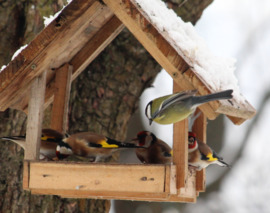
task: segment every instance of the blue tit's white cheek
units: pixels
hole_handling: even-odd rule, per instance
[[[147,105],[146,114],[147,118],[150,119],[152,118],[151,113],[151,104],[149,104]]]

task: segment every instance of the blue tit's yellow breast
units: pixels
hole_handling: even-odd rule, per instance
[[[160,116],[158,116],[154,119],[153,120],[158,123],[161,124],[170,124],[178,122],[187,118],[193,111],[189,109],[179,107],[175,107],[173,108],[169,108],[169,109],[164,111]]]

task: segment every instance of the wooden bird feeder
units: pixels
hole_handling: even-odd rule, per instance
[[[49,104],[53,103],[52,118],[52,128],[63,132],[66,127],[68,104],[71,83],[126,26],[138,40],[155,59],[174,79],[174,91],[197,89],[201,96],[212,92],[209,87],[193,70],[179,54],[176,49],[157,29],[148,19],[140,8],[131,0],[103,0],[104,4],[96,0],[74,0],[13,60],[8,65],[0,74],[0,110],[4,111],[8,108],[15,108],[28,113],[28,117],[23,180],[23,188],[30,191],[34,194],[52,194],[66,197],[138,200],[155,201],[195,202],[199,192],[205,191],[205,171],[191,173],[188,169],[188,120],[174,124],[173,163],[170,165],[141,165],[99,164],[60,162],[38,162],[43,111]],[[240,124],[254,116],[255,110],[247,101],[239,104],[236,99],[229,101],[216,101],[205,104],[199,108],[203,112],[195,122],[193,130],[201,140],[206,141],[206,118],[215,119],[219,113],[226,114],[233,123]]]

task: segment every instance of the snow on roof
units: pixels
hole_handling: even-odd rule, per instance
[[[27,43],[26,45],[22,46],[17,50],[15,52],[13,55],[11,60],[14,60],[12,59],[16,58],[16,56],[20,54],[22,50],[26,48],[28,45]]]
[[[72,2],[72,0],[67,0],[67,5],[64,5],[62,9],[53,15],[50,15],[50,17],[45,17],[45,16],[43,17],[44,21],[44,25],[45,27],[49,25],[62,11],[66,6]],[[17,50],[16,50],[11,59],[11,62],[15,57],[16,59],[16,56],[20,54],[22,50],[26,48],[29,45],[25,44],[27,45],[22,46]],[[7,65],[3,65],[0,70],[0,72],[5,69]]]
[[[17,49],[13,55],[11,60],[15,59],[17,55],[19,55],[23,49],[24,49],[29,45],[27,44],[23,46],[22,46],[18,49]],[[0,68],[0,72],[4,70],[7,66],[8,65],[2,65],[1,70]]]
[[[44,25],[45,27],[49,25],[62,11],[64,8],[72,2],[72,0],[67,0],[67,5],[64,5],[63,8],[53,15],[48,16],[50,17],[44,17],[46,16],[43,17],[44,21]]]
[[[0,68],[0,72],[6,68],[7,66],[6,65],[2,65],[1,70]]]
[[[192,69],[204,82],[211,89],[214,91],[219,91],[229,89],[233,89],[234,91],[233,96],[239,101],[243,102],[245,101],[244,97],[240,94],[240,90],[236,76],[234,75],[236,59],[232,58],[226,58],[215,56],[208,48],[204,40],[199,36],[191,23],[185,23],[172,9],[168,9],[164,2],[160,0],[133,0],[143,11],[145,16],[157,29],[175,49],[178,53],[189,65]]]

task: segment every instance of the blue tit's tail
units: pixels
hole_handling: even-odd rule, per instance
[[[203,96],[193,96],[192,99],[192,105],[198,105],[208,102],[218,100],[226,99],[230,99],[234,96],[232,96],[233,90],[229,89],[231,90],[227,90],[211,94]]]

